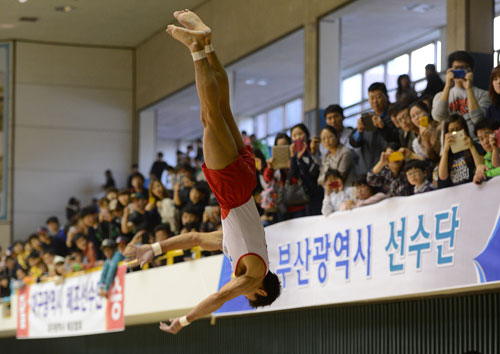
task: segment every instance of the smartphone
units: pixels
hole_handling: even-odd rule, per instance
[[[403,153],[399,151],[398,151],[391,153],[388,157],[389,162],[393,162],[400,161],[404,160],[405,158]]]
[[[282,169],[287,168],[289,167],[290,153],[290,149],[289,145],[279,145],[277,146],[273,146],[272,149],[272,153],[273,159],[272,168],[275,169]]]
[[[497,147],[500,147],[500,129],[499,129],[495,131],[494,130],[494,134],[496,138],[496,141]]]
[[[302,151],[302,150],[304,146],[304,141],[302,140],[298,140],[294,142],[294,151],[298,153],[298,152]]]
[[[329,185],[332,189],[336,189],[340,188],[340,182],[337,180],[330,182]]]
[[[465,140],[465,135],[464,130],[460,130],[460,131],[451,132],[454,138],[454,140],[450,145],[452,152],[452,153],[456,153],[467,150],[468,148],[465,143],[464,138]]]
[[[376,130],[376,127],[374,126],[372,118],[373,114],[371,113],[363,113],[361,117],[361,119],[365,127],[365,130],[368,131],[372,131]]]
[[[261,170],[262,166],[262,162],[261,159],[257,158],[255,158],[255,165],[257,170]]]
[[[428,128],[429,126],[429,120],[428,116],[423,116],[419,118],[419,124],[421,127]]]
[[[464,79],[466,74],[466,71],[463,69],[459,69],[455,70],[452,70],[452,71],[454,74],[454,78],[457,79]]]

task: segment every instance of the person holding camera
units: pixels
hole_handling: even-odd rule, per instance
[[[375,165],[380,154],[386,147],[388,142],[399,142],[398,131],[391,119],[389,112],[388,114],[389,102],[387,89],[384,83],[377,83],[371,84],[368,90],[369,98],[369,103],[374,112],[365,114],[358,120],[357,127],[350,136],[350,144],[356,148],[360,148],[359,158],[356,171],[360,174],[365,174]]]
[[[324,197],[321,211],[324,216],[327,216],[336,211],[340,210],[341,206],[346,202],[353,199],[355,192],[353,187],[349,187],[345,188],[343,179],[341,174],[338,170],[332,169],[328,169],[325,174],[325,195]]]
[[[487,110],[491,104],[488,92],[473,86],[473,80],[474,60],[472,56],[464,51],[457,51],[450,54],[448,58],[448,67],[445,86],[442,92],[436,94],[433,100],[432,117],[439,122],[446,120],[450,114],[457,113],[464,117],[467,123],[469,132],[473,134],[475,125],[485,117]],[[477,142],[477,136],[471,135],[472,140]]]

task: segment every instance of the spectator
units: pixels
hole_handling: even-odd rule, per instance
[[[52,249],[47,249],[41,254],[41,258],[44,264],[47,266],[48,270],[48,275],[51,276],[55,275],[55,266],[54,262],[56,254],[55,253]]]
[[[317,215],[321,215],[321,206],[323,198],[323,190],[317,183],[320,167],[313,159],[309,149],[309,142],[310,134],[308,129],[304,124],[300,123],[291,128],[291,138],[292,142],[290,145],[290,169],[288,173],[288,178],[299,179],[301,180],[310,197],[309,203],[305,205],[307,216]]]
[[[322,129],[320,137],[322,145],[326,148],[327,153],[323,156],[318,179],[318,184],[325,187],[326,172],[331,169],[336,170],[340,173],[346,185],[351,185],[355,175],[354,172],[353,155],[352,151],[340,143],[338,139],[338,135],[335,129],[329,126],[327,126]]]
[[[114,179],[112,175],[112,171],[108,169],[108,170],[105,171],[105,175],[106,181],[104,185],[101,187],[105,190],[107,190],[109,188],[117,187]]]
[[[195,160],[196,162],[202,163],[204,162],[204,158],[202,141],[201,139],[197,139],[196,142],[195,153],[196,151]]]
[[[66,267],[64,258],[60,256],[56,256],[54,259],[54,271],[56,276],[64,276],[68,273],[68,269]]]
[[[76,248],[72,250],[70,255],[68,259],[69,260],[70,270],[72,272],[78,272],[84,269],[84,254],[80,249]]]
[[[413,190],[407,180],[406,175],[402,170],[404,163],[404,159],[390,161],[389,157],[392,153],[401,152],[399,144],[393,143],[389,143],[385,151],[381,153],[380,160],[367,175],[367,180],[370,185],[381,189],[388,197],[401,196],[407,196],[413,194]]]
[[[35,233],[29,236],[28,242],[30,246],[31,251],[36,250],[34,251],[42,252],[43,250],[42,244],[39,238],[38,234]]]
[[[343,122],[345,118],[344,115],[344,110],[339,104],[334,104],[327,107],[324,112],[325,116],[325,121],[327,125],[333,127],[337,132],[339,142],[348,148],[354,151],[355,150],[351,145],[349,141],[350,136],[353,132],[353,128],[344,126]]]
[[[433,100],[432,117],[440,122],[446,120],[450,114],[457,113],[463,116],[468,126],[469,132],[473,132],[476,124],[485,117],[487,110],[491,103],[488,96],[488,92],[473,86],[473,80],[474,60],[472,56],[466,52],[462,51],[457,51],[450,54],[448,58],[448,68],[446,78],[446,83],[443,91],[436,94]],[[465,70],[465,78],[455,78],[454,72],[458,70]],[[474,136],[471,136],[474,142],[478,139]]]
[[[139,164],[135,163],[131,165],[131,168],[130,173],[127,179],[127,187],[130,191],[131,190],[133,189],[132,180],[133,176],[135,176],[138,172],[138,165]]]
[[[123,188],[125,189],[121,189],[118,195],[118,201],[120,205],[124,208],[125,208],[129,205],[130,201],[130,192],[128,188]]]
[[[366,128],[361,118],[358,118],[357,127],[351,135],[350,142],[352,146],[360,148],[360,156],[357,171],[361,174],[365,174],[370,170],[386,147],[388,142],[395,142],[399,141],[397,129],[393,123],[388,112],[389,103],[386,86],[382,83],[374,83],[369,88],[369,103],[374,112],[371,119],[375,128],[369,131]]]
[[[14,278],[15,276],[15,270],[17,265],[15,257],[14,258],[12,254],[8,256],[7,256],[5,260],[5,272],[8,274],[10,278]]]
[[[11,292],[10,283],[10,279],[7,273],[0,273],[0,303],[3,302],[8,302],[10,299]]]
[[[320,151],[321,141],[320,137],[316,136],[314,136],[311,140],[309,145],[312,159],[313,159],[315,164],[316,163],[319,167],[321,164],[321,153]]]
[[[136,193],[132,195],[132,212],[127,208],[124,209],[124,214],[122,219],[121,230],[124,235],[128,235],[143,230],[152,231],[156,225],[160,224],[160,217],[157,210],[146,211],[145,208],[148,202],[148,195],[141,193]]]
[[[65,239],[50,235],[48,229],[42,228],[39,233],[38,236],[40,242],[43,250],[51,249],[55,254],[65,257],[68,253],[68,251],[64,240]]]
[[[39,278],[43,273],[41,266],[42,260],[41,262],[40,254],[37,250],[33,250],[28,257],[28,264],[29,268],[28,275],[29,275],[31,279],[35,280]]]
[[[427,166],[425,162],[420,160],[409,160],[405,165],[403,170],[405,173],[408,181],[414,188],[414,194],[424,193],[435,190],[432,184],[427,178]]]
[[[246,146],[250,146],[251,144],[251,140],[246,131],[244,130],[242,131],[241,132],[243,142],[245,145]]]
[[[194,171],[192,167],[188,164],[184,164],[179,166],[177,170],[176,182],[174,185],[174,197],[173,199],[176,206],[180,209],[182,209],[189,199],[190,190],[193,186],[195,182],[193,177],[194,175]]]
[[[490,119],[494,119],[495,120],[500,121],[500,65],[497,65],[492,71],[490,79],[489,90],[489,95],[491,102],[491,104],[488,109],[486,113],[486,117]]]
[[[157,159],[153,164],[150,171],[150,175],[152,179],[155,178],[159,180],[161,180],[164,171],[169,167],[167,163],[163,160],[163,153],[158,151],[157,155]]]
[[[410,107],[410,114],[413,124],[418,127],[418,137],[413,142],[413,150],[417,155],[434,162],[438,162],[441,148],[441,143],[440,139],[441,133],[441,129],[436,121],[431,118],[429,107],[421,100],[420,100],[413,103]]]
[[[60,237],[61,239],[63,232],[64,234],[64,229],[60,227],[59,219],[55,216],[50,216],[46,221],[46,225],[49,237],[50,236],[55,237]]]
[[[94,244],[91,240],[90,242],[87,237],[82,233],[76,235],[74,242],[76,247],[76,248],[82,252],[84,256],[83,261],[83,269],[90,269],[96,266],[97,257],[96,256]]]
[[[179,224],[178,220],[179,216],[178,210],[175,205],[173,199],[169,197],[169,193],[170,194],[159,180],[155,179],[151,181],[150,188],[150,193],[149,202],[146,207],[146,211],[151,211],[156,209],[159,214],[161,218],[161,222],[168,224],[171,229],[175,232],[179,232]]]
[[[121,234],[121,222],[115,218],[111,210],[111,204],[107,198],[101,198],[98,203],[99,207],[99,214],[98,218],[99,222],[98,225],[97,232],[100,236],[99,239],[114,239]],[[116,210],[117,201],[114,201],[114,210]]]
[[[99,295],[102,297],[108,297],[110,288],[112,284],[116,274],[118,263],[125,259],[123,253],[125,248],[127,244],[127,239],[124,237],[117,237],[117,243],[115,241],[108,239],[104,240],[101,246],[101,249],[106,258],[102,271],[100,279],[98,283],[99,289]],[[117,248],[117,244],[118,242],[118,250]]]
[[[417,94],[414,88],[410,78],[408,75],[404,74],[399,76],[397,80],[396,102],[408,105],[415,101],[417,98]]]
[[[160,242],[169,238],[174,235],[173,234],[168,224],[161,224],[157,226],[156,226],[154,230],[155,243],[156,242]]]
[[[330,169],[325,172],[325,196],[323,200],[322,209],[322,213],[325,217],[336,211],[340,210],[340,206],[345,202],[353,198],[354,189],[351,187],[344,188],[344,184],[341,173],[338,170]]]
[[[220,207],[216,200],[212,200],[209,205],[205,207],[205,210],[203,214],[202,224],[200,226],[200,232],[211,232],[215,231],[220,230],[222,226],[221,223],[221,216]],[[259,204],[261,203],[256,203]]]
[[[118,197],[119,190],[115,187],[111,187],[106,190],[106,192],[105,196],[110,202],[117,199]]]
[[[414,144],[414,141],[418,135],[419,131],[418,127],[412,122],[409,111],[409,106],[406,104],[399,104],[393,107],[392,111],[395,116],[398,123],[399,129],[399,141],[401,146],[414,152],[413,148]]]
[[[424,91],[422,92],[421,97],[422,98],[426,96],[434,97],[438,92],[443,91],[445,85],[441,78],[437,72],[434,64],[428,64],[425,68],[426,77],[427,85]]]
[[[150,194],[149,193],[148,189],[144,187],[145,180],[144,176],[139,172],[138,172],[133,175],[131,180],[132,186],[131,192],[134,193],[141,193],[146,195]]]
[[[250,137],[252,149],[253,150],[255,151],[257,149],[261,151],[263,153],[267,160],[271,157],[270,154],[270,150],[268,146],[267,145],[256,138],[255,134],[252,134]]]
[[[181,213],[181,221],[182,227],[184,230],[187,226],[187,231],[188,232],[192,231],[193,228],[196,228],[198,232],[199,231],[200,219],[197,209],[193,207],[188,207],[184,209],[183,209]],[[186,232],[186,231],[181,230],[180,234],[181,233],[182,233]]]
[[[342,203],[339,210],[348,210],[377,203],[385,199],[386,195],[381,192],[375,192],[374,188],[367,183],[366,179],[366,174],[357,178],[353,185],[356,190],[356,198],[348,200]]]
[[[476,166],[483,164],[483,159],[479,154],[470,136],[467,123],[463,117],[457,114],[452,114],[444,126],[445,136],[443,150],[439,165],[439,173],[438,188],[444,188],[473,181]],[[453,153],[450,146],[457,141],[453,133],[461,131],[462,129],[464,133],[464,143],[468,146],[466,150]]]
[[[480,122],[476,125],[476,135],[478,138],[482,147],[486,153],[484,157],[484,163],[477,166],[473,182],[479,184],[488,179],[500,175],[500,160],[498,143],[494,133],[494,131],[499,128],[500,122],[492,119],[488,119]]]
[[[66,217],[69,222],[75,215],[77,215],[80,210],[80,201],[75,198],[76,197],[71,197],[68,202],[68,203],[66,207]]]

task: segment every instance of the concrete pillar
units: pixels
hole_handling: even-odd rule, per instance
[[[446,53],[449,54],[458,50],[464,50],[472,54],[475,60],[475,66],[474,77],[475,85],[484,89],[488,89],[489,77],[492,68],[493,58],[493,32],[494,8],[494,0],[447,0],[447,19],[446,42]],[[447,61],[443,64],[443,68],[447,67]]]
[[[156,113],[154,109],[151,109],[146,111],[141,112],[139,116],[138,153],[139,157],[138,161],[139,165],[139,171],[147,178],[149,178],[149,172],[153,162],[156,158],[156,146],[157,124]]]
[[[331,104],[340,104],[340,98],[341,64],[341,17],[334,20],[322,20],[319,24],[319,108],[324,109]]]
[[[304,31],[305,42],[304,75],[304,97],[303,101],[304,117],[304,122],[308,127],[312,135],[317,134],[319,129],[318,90],[319,86],[318,81],[318,56],[319,28],[317,19],[305,24]]]

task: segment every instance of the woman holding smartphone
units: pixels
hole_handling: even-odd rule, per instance
[[[440,139],[441,133],[441,128],[439,124],[432,119],[429,108],[425,102],[421,100],[419,100],[410,105],[410,116],[414,125],[418,127],[418,136],[413,142],[413,150],[416,154],[434,162],[438,162],[441,148],[441,143]]]

